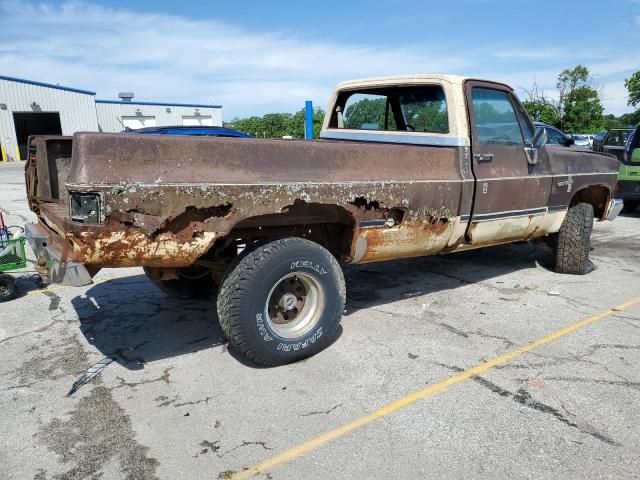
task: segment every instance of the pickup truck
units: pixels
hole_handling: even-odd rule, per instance
[[[26,174],[28,200],[39,221],[26,227],[27,237],[37,256],[42,275],[50,281],[79,286],[91,283],[93,275],[102,268],[142,266],[150,280],[169,294],[184,297],[217,295],[217,317],[231,345],[257,363],[272,366],[299,360],[321,351],[337,338],[346,295],[341,264],[356,264],[447,253],[519,241],[546,240],[555,253],[557,272],[582,275],[590,271],[590,236],[594,219],[615,219],[623,205],[614,195],[619,162],[608,156],[546,144],[544,129],[537,131],[511,88],[501,83],[455,76],[418,75],[367,79],[340,83],[332,96],[319,141],[184,137],[128,134],[78,133],[71,137],[34,137],[30,140]]]

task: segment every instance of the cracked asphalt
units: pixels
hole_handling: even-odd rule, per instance
[[[244,469],[456,373],[640,295],[640,213],[595,225],[592,258],[597,270],[584,277],[558,275],[550,270],[550,253],[544,245],[517,244],[445,256],[398,261],[346,269],[348,300],[341,338],[326,351],[301,363],[270,369],[256,368],[227,346],[217,323],[213,301],[181,301],[169,298],[146,281],[141,269],[102,270],[91,287],[40,289],[33,272],[18,273],[21,298],[0,305],[0,479],[227,479]],[[485,373],[397,411],[262,474],[261,478],[541,478],[639,478],[640,474],[640,306],[636,305],[524,354]],[[10,223],[21,224],[34,218],[26,206],[21,165],[0,164],[0,207]],[[112,357],[101,373],[68,397],[73,384],[89,367]]]

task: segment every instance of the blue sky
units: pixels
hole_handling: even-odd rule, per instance
[[[560,70],[581,63],[591,68],[608,113],[620,114],[629,111],[623,80],[640,67],[640,0],[561,0],[543,2],[530,0],[479,0],[354,2],[329,0],[306,4],[301,1],[275,1],[213,2],[146,0],[83,2],[0,0],[0,74],[89,89],[97,92],[99,98],[115,98],[119,91],[134,91],[138,100],[223,103],[225,120],[238,116],[299,109],[307,97],[323,108],[334,85],[341,80],[376,75],[423,73],[455,73],[501,80],[514,86],[522,98],[535,81],[550,97],[555,95],[555,79]]]

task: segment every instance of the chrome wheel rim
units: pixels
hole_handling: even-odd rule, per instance
[[[290,339],[298,338],[308,333],[317,323],[324,308],[325,297],[323,288],[315,278],[305,273],[297,272],[287,274],[278,281],[270,291],[265,304],[265,317],[272,331],[281,338]]]

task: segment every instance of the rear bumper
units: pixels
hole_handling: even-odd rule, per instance
[[[43,280],[49,283],[54,283],[71,286],[82,286],[92,284],[92,276],[89,272],[84,264],[72,261],[66,261],[63,247],[64,243],[62,239],[43,225],[39,223],[27,223],[25,226],[25,235],[37,258],[38,271]]]
[[[618,216],[621,211],[623,207],[623,200],[618,198],[613,198],[609,203],[605,217],[606,220],[614,220]]]

